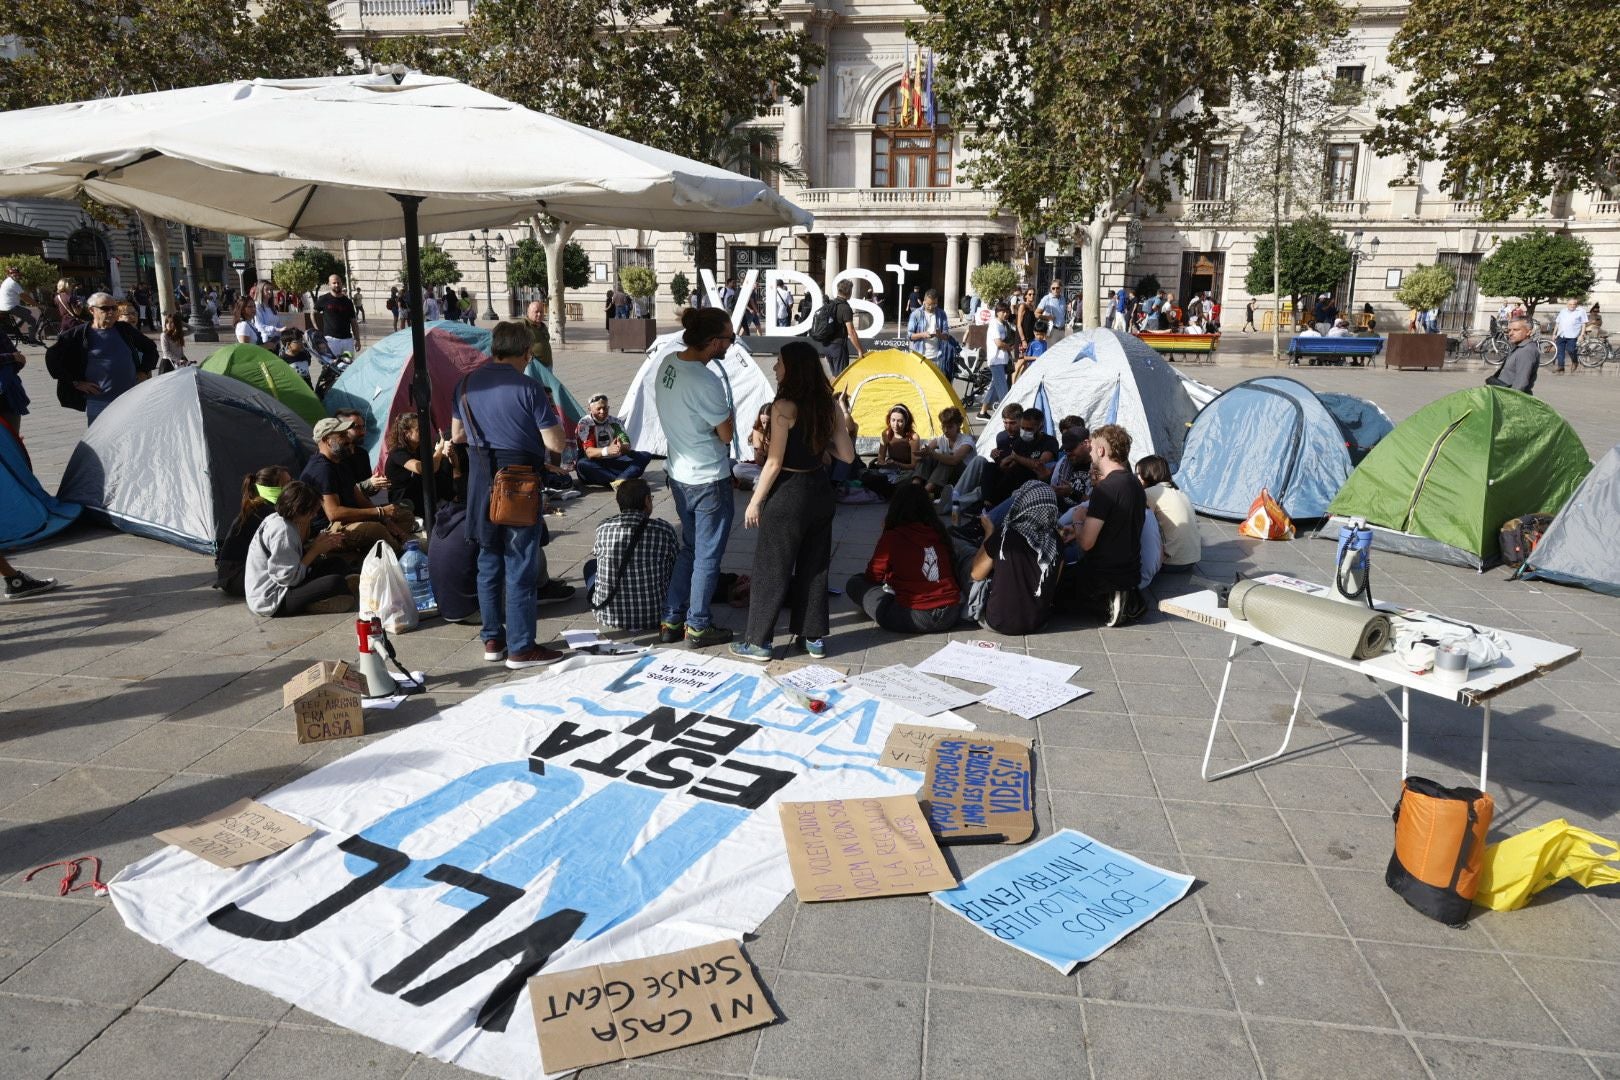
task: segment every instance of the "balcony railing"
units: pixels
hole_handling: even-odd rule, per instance
[[[1193,219],[1203,219],[1218,218],[1226,216],[1230,207],[1226,200],[1191,200],[1183,203],[1183,217]]]
[[[1368,207],[1368,201],[1359,199],[1348,199],[1344,200],[1335,200],[1324,203],[1322,209],[1327,215],[1360,217],[1366,215]]]
[[[982,209],[995,204],[996,198],[993,192],[970,188],[811,188],[789,195],[794,201],[808,208],[839,209],[929,207]]]
[[[1605,200],[1592,203],[1591,213],[1595,215],[1612,216],[1620,215],[1620,200]]]
[[[1456,217],[1477,217],[1480,212],[1480,204],[1476,201],[1463,201],[1453,200],[1449,205],[1449,215]]]
[[[448,16],[453,14],[454,0],[361,0],[359,5],[361,17],[370,18]]]
[[[476,0],[331,0],[327,6],[329,16],[340,33],[359,33],[366,30],[389,29],[411,31],[450,30],[464,25],[476,6]]]

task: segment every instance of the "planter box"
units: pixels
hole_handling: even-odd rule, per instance
[[[1385,367],[1393,369],[1440,369],[1444,366],[1447,342],[1446,334],[1410,333],[1401,333],[1388,336],[1385,353]]]
[[[656,336],[656,320],[628,318],[628,319],[610,319],[608,327],[608,349],[612,350],[644,352],[652,344]]]

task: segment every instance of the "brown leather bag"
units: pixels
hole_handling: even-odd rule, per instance
[[[496,469],[494,449],[486,446],[492,478],[488,515],[492,524],[514,527],[532,527],[539,521],[542,510],[543,489],[540,475],[530,466],[509,466]],[[466,388],[470,374],[463,377],[457,389],[470,434],[481,442],[483,438],[476,424]]]

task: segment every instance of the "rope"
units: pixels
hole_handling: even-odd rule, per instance
[[[70,860],[62,860],[45,864],[30,871],[25,877],[25,882],[29,882],[38,874],[45,870],[57,867],[63,867],[63,874],[58,887],[58,896],[67,896],[74,892],[88,888],[93,890],[95,896],[104,897],[108,895],[107,885],[100,880],[101,870],[101,859],[96,856],[83,856]],[[74,884],[80,873],[80,866],[84,863],[91,863],[90,881],[80,884]]]

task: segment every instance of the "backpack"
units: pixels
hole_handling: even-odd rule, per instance
[[[1511,567],[1518,568],[1527,560],[1554,519],[1552,515],[1536,513],[1514,518],[1504,523],[1499,532],[1499,542],[1503,561]]]
[[[814,341],[823,345],[830,345],[839,339],[841,328],[837,315],[838,299],[829,299],[818,308],[813,318],[809,331],[809,337]]]
[[[1459,926],[1466,924],[1478,886],[1493,806],[1492,796],[1472,787],[1446,788],[1429,779],[1413,776],[1405,779],[1393,816],[1396,825],[1394,850],[1386,872],[1386,884],[1419,912],[1448,925]]]

